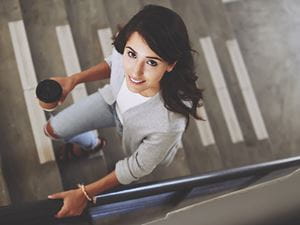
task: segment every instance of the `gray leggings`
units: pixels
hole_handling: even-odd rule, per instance
[[[115,108],[115,104],[111,105],[107,104],[100,93],[101,92],[95,92],[95,93],[75,103],[56,115],[50,118],[50,123],[53,130],[55,134],[59,136],[61,140],[65,142],[78,144],[86,150],[91,149],[97,144],[97,134],[94,130],[99,128],[116,127],[119,134],[122,134],[122,125],[119,120],[117,116]]]

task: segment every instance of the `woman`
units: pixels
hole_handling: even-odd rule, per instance
[[[187,31],[183,21],[176,13],[169,9],[160,6],[148,5],[138,12],[118,34],[113,43],[114,47],[112,55],[103,62],[87,70],[69,77],[60,77],[54,78],[63,86],[64,92],[63,101],[67,94],[79,83],[110,78],[110,84],[91,95],[84,100],[69,107],[51,119],[45,127],[45,133],[53,139],[62,139],[67,142],[80,144],[85,150],[91,150],[104,145],[103,139],[95,136],[89,131],[98,128],[116,126],[122,137],[122,144],[125,151],[132,155],[116,163],[115,171],[97,181],[77,189],[50,195],[50,199],[64,199],[64,204],[61,210],[55,216],[59,218],[81,214],[88,202],[94,196],[104,191],[121,184],[128,184],[152,172],[157,165],[168,165],[173,160],[177,147],[188,124],[190,115],[198,119],[196,112],[197,107],[202,99],[202,91],[196,87],[196,78],[194,71],[194,65]]]

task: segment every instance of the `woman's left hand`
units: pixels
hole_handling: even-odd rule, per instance
[[[55,216],[56,218],[60,218],[73,216],[77,216],[81,215],[81,214],[86,207],[88,201],[81,190],[79,189],[73,189],[75,190],[71,190],[63,192],[53,194],[48,196],[49,199],[63,199],[63,206],[60,210]]]

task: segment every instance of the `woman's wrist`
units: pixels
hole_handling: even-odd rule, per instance
[[[115,172],[116,171],[114,171],[109,174],[95,182],[92,183],[85,186],[85,189],[91,198],[92,198],[101,193],[119,185],[119,183],[116,177]]]
[[[93,196],[89,196],[91,195],[86,191],[85,185],[81,184],[79,184],[77,185],[81,193],[87,201],[94,202],[93,200]]]
[[[73,87],[74,87],[82,82],[81,79],[81,72],[79,73],[74,74],[69,77],[71,79]]]
[[[102,185],[97,182],[97,185],[93,184],[89,184],[85,186],[85,189],[88,194],[90,197],[91,198],[92,198],[101,193],[102,191],[103,193],[102,186]]]

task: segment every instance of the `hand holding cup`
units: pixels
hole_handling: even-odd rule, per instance
[[[57,106],[61,98],[63,92],[62,88],[58,82],[54,80],[47,79],[40,82],[39,83],[36,89],[36,95],[39,100],[39,103],[42,108],[46,111],[54,111]]]
[[[75,84],[74,80],[69,77],[52,77],[52,78],[44,80],[40,82],[39,83],[36,89],[36,95],[39,100],[39,103],[42,108],[46,111],[52,111],[56,109],[57,105],[60,105],[75,86]]]

